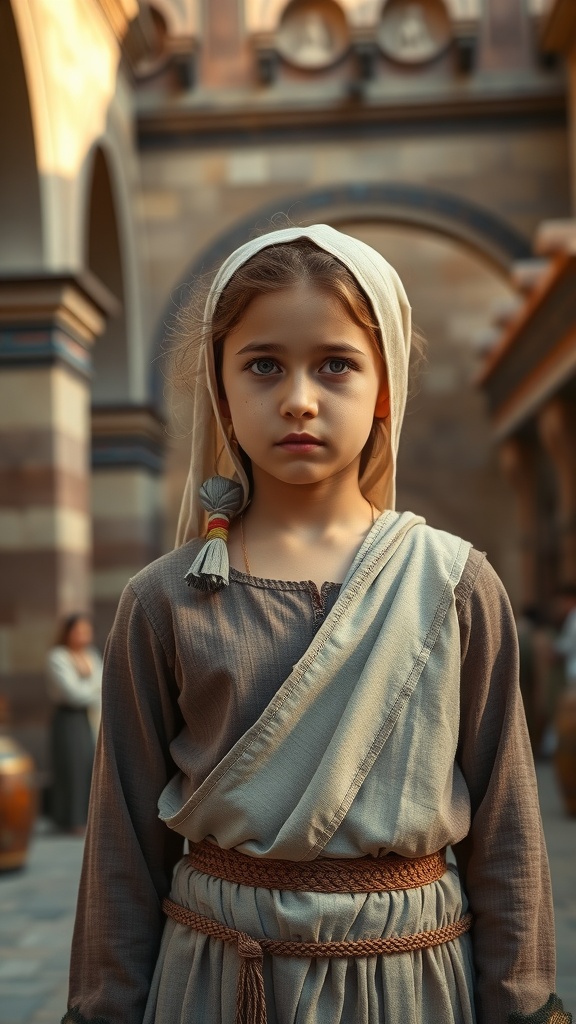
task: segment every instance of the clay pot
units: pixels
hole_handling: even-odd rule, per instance
[[[29,754],[9,735],[0,732],[0,870],[7,870],[22,867],[26,861],[30,839],[37,811],[37,788],[35,782],[35,765]]]
[[[576,816],[576,690],[570,688],[562,694],[558,701],[555,719],[555,723],[557,735],[557,746],[554,756],[554,765],[556,776],[563,798],[566,810],[569,815]]]

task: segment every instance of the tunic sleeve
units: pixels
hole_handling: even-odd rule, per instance
[[[518,644],[514,619],[505,590],[490,565],[474,552],[459,616],[462,654],[461,693],[461,725],[458,760],[470,792],[473,819],[469,834],[454,850],[474,918],[472,936],[477,977],[477,1002],[478,1024],[507,1024],[511,1021],[568,1024],[572,1017],[563,1013],[561,1002],[551,995],[555,985],[555,940],[550,878],[540,814],[534,767],[518,682]]]
[[[170,757],[169,743],[180,728],[175,677],[165,638],[160,639],[129,585],[123,594],[105,652],[102,721],[94,770],[91,804],[72,949],[68,1010],[62,1024],[141,1024],[163,928],[161,901],[169,889],[173,866],[182,854],[182,840],[158,820],[157,802],[159,794],[176,769]]]

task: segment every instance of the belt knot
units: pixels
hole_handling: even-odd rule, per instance
[[[258,959],[263,957],[263,951],[259,942],[244,932],[239,932],[238,934],[237,947],[239,955],[244,959]]]

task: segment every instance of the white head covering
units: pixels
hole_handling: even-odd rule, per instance
[[[191,461],[178,522],[176,547],[205,533],[207,516],[199,496],[201,486],[208,478],[218,475],[232,478],[241,484],[244,495],[243,508],[248,500],[248,481],[240,460],[231,448],[219,410],[211,324],[218,299],[235,272],[254,255],[265,248],[307,238],[321,249],[331,254],[347,267],[370,302],[379,326],[390,397],[390,412],[380,429],[387,428],[390,443],[378,445],[377,457],[370,459],[360,479],[361,492],[381,510],[394,508],[396,463],[400,432],[405,409],[411,332],[411,311],[403,285],[397,273],[381,255],[367,244],[326,225],[288,228],[268,233],[245,243],[227,258],[215,277],[207,299],[204,317],[204,329],[194,396]]]

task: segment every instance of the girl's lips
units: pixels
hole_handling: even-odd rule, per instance
[[[277,443],[277,446],[289,451],[296,452],[308,452],[318,448],[324,446],[324,442],[310,435],[304,434],[290,434]]]

